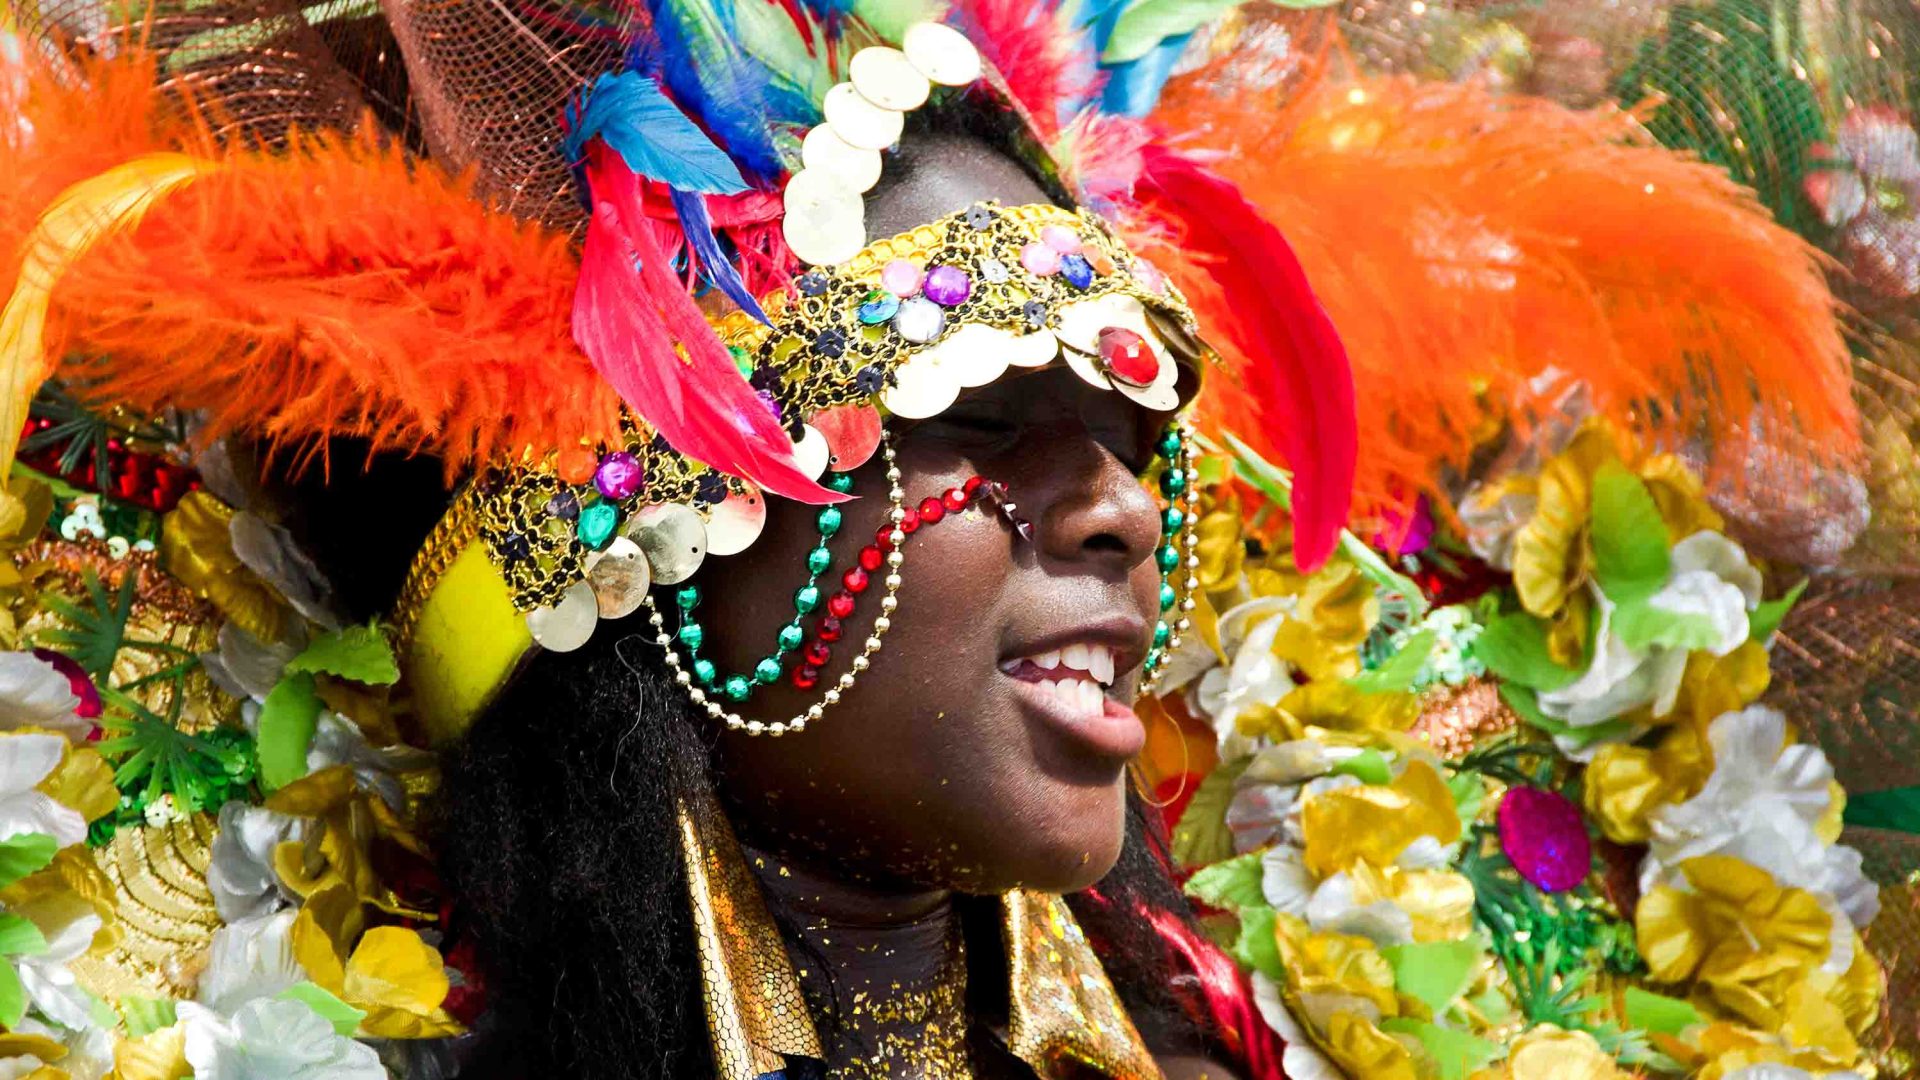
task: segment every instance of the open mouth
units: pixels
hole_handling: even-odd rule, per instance
[[[998,665],[1001,672],[1017,682],[1023,699],[1047,724],[1102,756],[1125,759],[1136,755],[1144,745],[1145,731],[1128,703],[1113,696],[1118,674],[1133,667],[1132,656],[1106,643],[1080,640],[1004,660]]]

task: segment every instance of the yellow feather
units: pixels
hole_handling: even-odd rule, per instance
[[[169,151],[141,156],[69,187],[41,214],[24,244],[21,266],[14,290],[0,316],[0,478],[10,474],[31,400],[41,383],[51,374],[57,359],[45,355],[44,330],[52,293],[64,274],[98,242],[120,230],[135,226],[159,197],[217,168],[212,162]]]

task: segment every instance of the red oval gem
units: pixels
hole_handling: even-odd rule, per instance
[[[894,546],[891,536],[894,526],[890,525],[884,525],[875,532],[876,548],[882,552],[890,552]]]
[[[840,591],[832,595],[828,601],[828,611],[835,618],[844,619],[852,615],[854,611],[856,602],[855,598],[850,592]]]
[[[923,524],[933,524],[941,520],[945,514],[945,509],[940,499],[933,497],[927,497],[918,507],[918,513]]]
[[[974,496],[985,482],[983,477],[976,475],[970,477],[962,486],[961,490],[969,497]]]
[[[879,570],[884,561],[884,555],[880,548],[876,546],[870,545],[861,549],[858,555],[858,561],[861,568],[867,571],[872,572]]]
[[[968,491],[956,487],[947,491],[942,497],[942,502],[946,511],[957,513],[964,509],[969,499]]]
[[[921,524],[919,515],[916,510],[909,508],[904,511],[904,516],[897,526],[905,534],[913,534]]]
[[[831,643],[841,640],[843,633],[843,628],[840,620],[831,616],[826,616],[819,619],[816,629],[818,641]]]
[[[862,593],[867,590],[870,584],[869,574],[864,570],[857,567],[848,570],[843,577],[843,584],[848,592],[856,594]]]
[[[1131,330],[1120,327],[1107,327],[1100,332],[1098,340],[1099,354],[1104,367],[1114,378],[1134,386],[1147,386],[1153,384],[1159,373],[1159,359],[1142,336]]]
[[[824,642],[816,641],[809,644],[803,654],[802,658],[806,665],[818,668],[824,667],[830,659],[830,649]]]
[[[794,671],[791,681],[796,688],[808,691],[816,686],[819,676],[819,672],[817,668],[810,666],[803,666]]]

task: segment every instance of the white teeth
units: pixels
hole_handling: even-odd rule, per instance
[[[1078,671],[1086,671],[1090,669],[1089,655],[1090,651],[1088,646],[1076,643],[1065,647],[1061,652],[1062,663],[1068,668]]]
[[[1104,695],[1097,683],[1091,682],[1079,682],[1080,703],[1083,711],[1091,715],[1096,715],[1104,712]]]
[[[1103,686],[1112,685],[1115,675],[1115,658],[1112,650],[1104,646],[1093,646],[1090,650],[1090,665],[1088,669],[1096,681]]]
[[[1096,716],[1104,713],[1104,695],[1096,684],[1078,679],[1043,680],[1033,684],[1045,695],[1067,710],[1078,714]]]
[[[1059,666],[1061,655],[1060,650],[1051,650],[1031,657],[1031,661],[1037,667],[1043,670],[1051,670]]]

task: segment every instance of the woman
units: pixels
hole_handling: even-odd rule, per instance
[[[235,710],[260,772],[217,796],[157,779],[123,807],[159,829],[152,799],[219,821],[207,880],[218,914],[203,963],[141,968],[143,997],[183,1000],[173,1017],[114,1030],[206,1075],[335,1075],[420,1074],[617,1076],[1253,1076],[1273,1069],[1237,975],[1196,933],[1126,769],[1145,737],[1129,706],[1186,628],[1196,556],[1194,439],[1184,416],[1210,357],[1187,299],[1160,268],[1192,251],[1239,314],[1221,340],[1242,379],[1294,416],[1296,553],[1308,564],[1332,547],[1352,470],[1351,395],[1338,345],[1278,235],[1223,183],[1130,125],[1064,136],[1066,62],[1046,24],[981,4],[965,13],[989,57],[950,26],[778,9],[788,49],[769,49],[765,22],[692,42],[669,4],[637,20],[622,62],[569,92],[553,159],[499,189],[508,161],[481,156],[480,193],[508,203],[556,177],[580,196],[529,228],[379,139],[294,135],[282,154],[215,137],[236,97],[182,110],[153,90],[156,57],[126,41],[25,77],[19,204],[47,208],[18,238],[45,274],[20,276],[18,360],[73,356],[62,372],[96,402],[194,413],[199,443],[424,449],[464,483],[424,541],[409,523],[446,503],[437,481],[353,480],[344,456],[277,501],[246,490],[247,469],[202,456],[205,485],[165,514],[161,563],[217,613],[216,683],[254,704]],[[434,51],[448,40],[399,30],[430,143],[464,130]],[[164,711],[140,678],[106,684],[114,708]],[[447,754],[441,786],[432,784],[400,739]],[[100,130],[91,103],[123,91],[125,128]],[[439,882],[420,866],[416,826],[433,826]],[[814,96],[745,93],[742,71]],[[395,588],[380,549],[414,556]],[[387,614],[391,638],[347,624]],[[1123,208],[1112,223],[1075,205]]]

